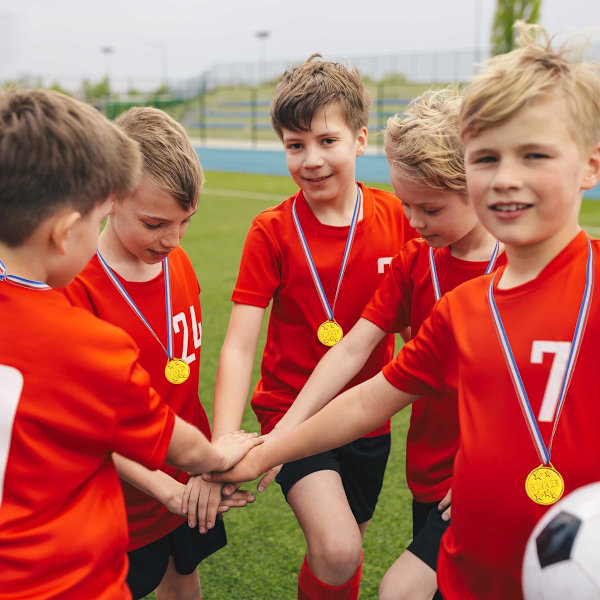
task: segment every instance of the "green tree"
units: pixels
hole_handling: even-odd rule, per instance
[[[528,23],[535,23],[539,20],[540,12],[541,0],[497,0],[497,6],[492,28],[491,41],[491,51],[493,55],[501,54],[511,51],[514,47],[514,33],[513,26],[516,20],[522,20]]]

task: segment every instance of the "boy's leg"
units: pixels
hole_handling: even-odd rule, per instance
[[[299,576],[299,598],[357,599],[362,571],[362,539],[374,510],[381,487],[390,447],[390,435],[356,441],[341,448],[284,465],[277,479],[304,532],[308,547],[307,556]]]
[[[173,557],[169,557],[169,563],[163,579],[155,591],[156,600],[201,600],[202,596],[199,576],[197,570],[189,574],[183,575],[177,572],[174,562]]]
[[[408,547],[387,571],[380,585],[379,592],[379,600],[401,600],[406,599],[441,600],[441,596],[437,590],[436,564],[442,535],[449,525],[449,521],[442,520],[441,515],[443,511],[437,509],[438,502],[427,504],[418,503],[413,501],[413,529],[414,539]]]
[[[204,534],[200,534],[197,528],[189,528],[186,522],[166,536],[168,542],[169,562],[164,576],[156,589],[156,600],[200,600],[202,596],[199,576],[197,570],[199,563],[205,558],[226,545],[226,537],[224,524],[222,520],[218,519],[213,528]]]
[[[287,500],[295,514],[302,529],[307,542],[307,562],[312,574],[321,581],[331,586],[339,586],[347,582],[355,572],[360,562],[362,550],[362,536],[348,503],[340,476],[337,472],[330,470],[321,470],[304,477],[291,488],[287,496]]]

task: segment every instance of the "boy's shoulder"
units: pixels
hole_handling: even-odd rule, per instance
[[[35,336],[50,354],[64,348],[66,352],[59,352],[59,357],[65,360],[71,359],[75,362],[84,362],[83,357],[101,352],[108,354],[119,352],[138,354],[137,346],[131,337],[120,328],[100,319],[87,310],[71,305],[65,296],[58,290],[51,289],[43,292],[28,290],[9,290],[8,295],[12,297],[6,308],[11,307],[19,317],[11,321],[10,327],[19,330],[19,338],[26,336]],[[50,346],[55,346],[54,351]]]

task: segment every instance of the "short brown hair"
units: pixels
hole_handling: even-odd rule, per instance
[[[457,192],[466,196],[467,191],[462,144],[459,135],[459,116],[462,100],[458,87],[451,86],[444,89],[427,91],[410,102],[406,112],[389,118],[384,133],[384,147],[390,166],[399,177],[417,185],[445,192]]]
[[[362,81],[358,70],[336,62],[315,60],[321,56],[315,53],[304,63],[285,72],[276,87],[271,106],[271,117],[272,125],[279,137],[283,137],[282,128],[297,131],[309,131],[313,117],[318,110],[331,104],[338,103],[342,109],[346,122],[353,132],[367,126],[370,113],[370,96]]]
[[[143,156],[143,170],[157,186],[171,194],[186,210],[196,206],[204,180],[203,173],[197,156],[183,127],[163,111],[152,107],[133,107],[118,117],[114,122],[119,128],[138,143]]]
[[[67,96],[51,90],[16,91],[0,90],[0,241],[12,247],[19,246],[35,231],[40,224],[64,206],[71,206],[84,216],[114,193],[118,196],[132,192],[138,185],[141,174],[141,156],[136,144],[121,132],[94,108]]]
[[[517,41],[518,48],[506,54],[494,57],[487,62],[485,69],[465,88],[463,105],[460,116],[461,137],[474,136],[487,129],[504,123],[531,101],[542,98],[556,97],[564,99],[568,117],[567,127],[577,144],[586,151],[600,141],[600,73],[598,64],[582,60],[583,46],[566,45],[555,50],[546,31],[540,25],[530,25],[518,20],[515,27],[519,33]]]

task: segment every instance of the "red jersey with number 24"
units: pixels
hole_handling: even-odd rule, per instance
[[[210,439],[210,429],[207,417],[198,397],[198,388],[201,336],[200,288],[191,262],[183,249],[179,246],[168,255],[171,289],[174,357],[183,358],[190,365],[190,376],[184,383],[175,385],[165,380],[164,369],[167,359],[165,351],[126,302],[108,277],[96,255],[64,291],[71,302],[92,311],[97,316],[122,328],[130,334],[140,348],[140,363],[150,373],[152,386],[178,416],[197,427]],[[164,505],[123,480],[122,485],[126,503],[130,538],[129,551],[144,546],[162,537],[183,523],[185,519],[169,512]],[[162,272],[156,278],[145,282],[129,282],[117,276],[166,349],[167,340],[164,276]],[[187,482],[188,474],[165,464],[160,469],[183,483]]]

